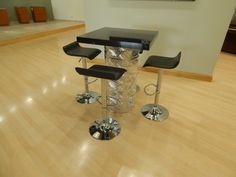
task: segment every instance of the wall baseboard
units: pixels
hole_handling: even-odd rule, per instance
[[[85,26],[85,24],[77,24],[79,25],[75,25],[67,27],[56,29],[40,32],[35,33],[23,36],[20,36],[13,39],[8,39],[1,41],[0,42],[0,46],[6,46],[4,45],[14,44],[19,42],[23,42],[23,41],[35,39],[43,37],[50,35],[51,35],[64,32],[77,29],[80,28],[84,28]]]
[[[203,81],[212,82],[213,78],[211,75],[207,75],[203,74],[195,73],[188,72],[175,70],[164,70],[164,74],[178,77],[182,77],[185,78],[198,80]],[[145,68],[139,67],[139,70],[147,72],[152,72],[157,73],[158,69],[156,68],[147,67]],[[95,59],[91,61],[89,60],[90,63],[100,64],[104,64],[104,60],[100,59]]]

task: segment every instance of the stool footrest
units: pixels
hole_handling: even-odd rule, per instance
[[[122,68],[118,68],[109,66],[99,65],[93,65],[88,69],[77,67],[75,69],[80,75],[84,75],[98,78],[112,80],[118,80],[126,71],[126,70]]]

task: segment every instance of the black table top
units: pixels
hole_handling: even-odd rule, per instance
[[[118,47],[139,49],[144,50],[149,50],[153,41],[158,34],[158,31],[139,30],[133,29],[129,29],[113,28],[105,27],[100,29],[99,29],[85,34],[77,37],[77,42],[92,44]]]

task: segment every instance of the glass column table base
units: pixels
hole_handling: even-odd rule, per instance
[[[110,66],[122,68],[126,69],[128,71],[117,81],[108,81],[107,95],[108,99],[108,107],[111,111],[119,113],[124,113],[129,111],[133,108],[135,100],[135,96],[137,91],[136,81],[136,77],[138,69],[138,62],[139,52],[141,52],[137,49],[129,49],[125,48],[115,47],[106,46],[105,49],[106,64]]]

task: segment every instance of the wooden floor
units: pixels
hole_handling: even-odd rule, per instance
[[[164,75],[160,103],[168,108],[170,113],[170,118],[163,123],[153,122],[143,119],[139,111],[142,105],[151,102],[152,98],[145,96],[142,91],[138,92],[135,107],[130,113],[119,115],[114,115],[122,125],[122,133],[112,141],[105,142],[97,141],[90,137],[88,130],[90,123],[100,115],[100,104],[80,105],[75,100],[75,95],[83,89],[82,77],[76,74],[74,67],[79,65],[76,59],[65,55],[62,50],[62,46],[74,40],[76,35],[80,34],[84,30],[77,30],[48,37],[7,46],[0,47],[0,171],[0,177],[236,177],[236,57],[228,54],[221,54],[215,70],[213,82],[205,82]],[[138,77],[138,84],[142,89],[148,82],[155,82],[157,76],[153,73],[139,72]],[[94,91],[99,91],[99,81],[92,85]]]

